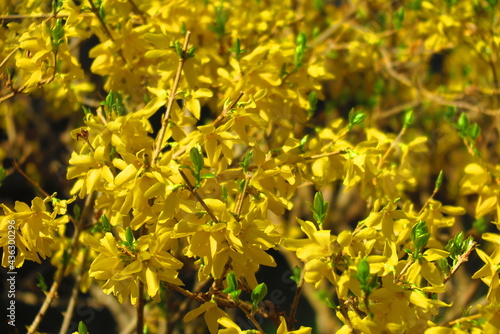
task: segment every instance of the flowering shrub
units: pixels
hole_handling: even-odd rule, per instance
[[[136,333],[177,332],[200,326],[198,318],[202,313],[209,333],[331,333],[407,333],[495,333],[500,330],[499,246],[500,186],[500,144],[498,1],[403,1],[392,4],[382,1],[235,1],[31,0],[1,4],[0,75],[3,81],[0,109],[5,136],[0,153],[5,165],[0,176],[6,183],[14,172],[22,173],[40,192],[31,202],[2,203],[0,245],[3,249],[2,266],[22,269],[28,260],[40,263],[47,258],[57,270],[52,285],[27,332],[36,333],[64,278],[73,275],[75,287],[60,332],[67,333],[78,294],[96,286],[122,303],[136,306]],[[71,148],[65,177],[59,193],[46,193],[53,185],[40,186],[45,169],[29,159],[47,149],[35,139],[18,133],[38,119],[52,125],[62,118],[70,121],[58,140]],[[292,280],[296,288],[289,305],[281,305],[267,292],[273,278],[261,279],[259,269],[276,266],[283,256],[286,262],[272,271]],[[316,319],[307,326],[296,321],[302,294],[314,308]],[[14,221],[16,256],[9,256],[9,222]],[[456,291],[469,283],[478,289],[462,299]],[[91,324],[82,322],[77,329],[83,334]],[[470,257],[481,265],[464,266]],[[29,111],[36,102],[41,109]]]

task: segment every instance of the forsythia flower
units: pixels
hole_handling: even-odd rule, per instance
[[[99,254],[92,263],[90,269],[90,277],[107,281],[103,286],[103,292],[115,294],[121,303],[130,296],[131,301],[134,305],[139,295],[139,281],[145,284],[148,295],[157,301],[159,297],[159,289],[161,281],[182,285],[181,281],[177,277],[177,270],[182,267],[182,263],[174,257],[165,249],[165,245],[169,239],[168,233],[153,233],[142,236],[131,245],[119,244],[112,234],[108,232],[100,240],[88,234],[84,240],[92,249],[96,250]]]
[[[14,222],[16,230],[15,239],[15,245],[19,251],[16,260],[16,266],[21,267],[25,260],[30,260],[42,263],[40,258],[44,259],[52,255],[54,244],[58,238],[57,230],[65,224],[69,222],[68,216],[64,215],[66,211],[65,208],[67,201],[62,201],[56,205],[56,209],[52,213],[47,211],[46,202],[42,199],[37,197],[32,200],[31,207],[22,202],[16,202],[13,210],[2,204],[5,216],[1,216],[0,227],[0,247],[4,248],[2,263],[3,266],[7,267],[7,253],[8,238],[7,233],[10,220]],[[63,214],[60,218],[56,216]]]

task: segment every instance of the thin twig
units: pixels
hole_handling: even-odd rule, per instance
[[[253,312],[249,312],[243,308],[240,308],[246,315],[248,319],[252,322],[259,332],[259,333],[264,334],[266,333],[264,331],[258,322],[256,321],[255,316],[251,313]]]
[[[186,183],[188,189],[195,197],[212,219],[214,223],[218,223],[219,222],[217,218],[213,213],[212,211],[207,205],[198,193],[195,188],[194,188],[185,174],[182,170],[179,170],[179,172]]]
[[[449,275],[445,276],[443,280],[443,284],[449,281],[454,274],[462,264],[468,261],[470,255],[473,250],[477,245],[477,242],[473,241],[469,247],[463,254],[458,257],[458,261],[457,262],[453,267]]]
[[[129,3],[133,9],[134,12],[141,18],[141,22],[142,24],[146,24],[147,22],[146,18],[144,14],[137,6],[133,0],[128,0]]]
[[[30,325],[29,329],[28,334],[34,334],[37,330],[50,305],[55,297],[56,297],[57,291],[64,276],[67,267],[70,261],[63,262],[62,266],[57,273],[54,281],[49,292],[48,292],[44,301],[32,324]],[[89,215],[91,207],[92,202],[93,194],[88,194],[86,198],[84,209],[77,225],[75,225],[75,229],[70,247],[69,254],[69,259],[73,258],[74,254],[78,249],[78,243],[79,235],[81,231],[81,226],[83,226]]]
[[[69,16],[70,15],[60,14],[55,15],[52,13],[45,13],[41,14],[16,14],[2,15],[0,16],[0,20],[19,20],[30,19],[34,20],[38,19],[59,18],[68,18]],[[77,15],[81,16],[92,17],[93,15],[94,14],[86,13],[80,13]]]
[[[89,253],[89,247],[85,248],[79,271],[74,284],[69,302],[64,317],[63,323],[60,330],[59,334],[66,334],[71,323],[73,316],[76,303],[80,289],[80,285],[84,274],[87,261]]]
[[[231,267],[232,262],[232,258],[230,257],[229,257],[223,269],[223,271],[220,277],[215,280],[212,286],[212,288],[216,290],[220,290],[222,286],[222,283],[226,276],[226,275]]]
[[[241,90],[240,93],[236,99],[227,107],[226,107],[212,123],[213,126],[216,127],[221,123],[231,109],[233,109],[236,104],[241,98],[244,94]],[[180,156],[186,152],[186,147],[182,147],[172,155],[172,159],[175,160],[179,158]]]
[[[333,156],[343,154],[348,152],[345,150],[339,150],[341,151],[330,152],[319,154],[313,155],[309,157],[305,157],[304,159],[309,160],[319,159],[325,157]]]
[[[391,144],[385,153],[380,160],[377,166],[377,169],[380,170],[384,162],[396,145],[400,140],[406,131],[406,127],[404,125],[400,132],[396,138]]]
[[[291,308],[290,313],[288,320],[288,324],[292,330],[295,328],[295,321],[296,313],[298,309],[298,304],[301,296],[302,290],[304,283],[304,274],[305,270],[302,270],[300,280],[298,285],[297,286]]]
[[[469,321],[477,319],[484,317],[484,315],[482,314],[474,314],[476,315],[466,316],[468,317],[463,317],[459,319],[451,321],[440,326],[446,327],[450,327],[453,326],[462,322]]]
[[[223,110],[221,114],[219,114],[217,118],[212,122],[212,125],[215,127],[219,126],[220,124],[226,116],[229,111],[234,108],[234,107],[244,94],[243,90],[242,92],[241,90],[238,96],[237,96],[235,100],[233,100],[231,104],[230,104]]]
[[[165,114],[163,115],[161,123],[162,125],[154,145],[154,151],[152,159],[152,163],[156,164],[157,159],[161,150],[169,118],[172,111],[173,106],[183,67],[186,60],[187,50],[188,45],[190,37],[190,31],[187,31],[185,36],[184,43],[182,49],[182,55],[179,57],[179,61],[174,81],[172,88],[170,92],[169,99],[167,105]]]
[[[396,283],[401,280],[401,278],[405,275],[407,271],[410,267],[415,261],[413,258],[409,259],[399,274],[395,276],[394,281],[394,283]]]
[[[239,193],[238,199],[236,205],[236,209],[235,211],[237,219],[239,220],[239,216],[240,217],[244,199],[245,199],[247,192],[248,187],[251,177],[251,175],[247,174],[245,177],[245,181],[242,193],[240,195]]]
[[[0,69],[1,69],[14,53],[20,49],[20,47],[17,47],[9,53],[0,64]]]
[[[420,210],[418,214],[419,217],[420,215],[424,210],[430,203],[439,190],[439,188],[435,188],[433,192],[429,198],[426,201]]]
[[[38,183],[29,177],[20,167],[17,161],[15,159],[13,162],[14,167],[16,170],[18,172],[29,182],[41,193],[46,197],[50,197],[50,195],[43,189],[41,187]]]
[[[137,309],[137,334],[143,334],[144,326],[144,307],[145,303],[144,292],[144,283],[141,281],[139,281],[139,291]]]
[[[106,36],[110,41],[115,42],[115,41],[111,33],[111,32],[104,21],[99,12],[99,10],[95,5],[92,0],[89,2],[91,6],[91,10],[98,20]],[[118,50],[118,54],[125,64],[128,64],[124,56],[121,48],[119,49]]]

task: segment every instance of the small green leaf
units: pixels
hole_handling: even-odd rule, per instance
[[[422,250],[424,248],[428,241],[430,237],[430,233],[428,232],[427,225],[425,221],[419,221],[419,222],[415,224],[412,228],[410,236],[415,246],[415,250],[413,254],[414,257],[417,258],[419,257]]]
[[[301,153],[305,153],[304,148],[304,147],[307,142],[309,136],[307,135],[306,135],[300,140],[299,145],[299,151],[300,149]]]
[[[238,185],[238,189],[239,193],[243,193],[245,183],[245,179],[240,180],[236,181]]]
[[[76,220],[78,221],[80,219],[81,215],[81,210],[79,205],[75,203],[75,205],[73,207],[73,215],[75,219]]]
[[[84,112],[85,115],[87,115],[91,114],[91,110],[84,106],[82,106],[82,108]]]
[[[212,173],[206,173],[202,175],[201,178],[201,179],[216,178],[216,175]]]
[[[318,100],[317,94],[315,91],[311,91],[313,92],[310,92],[308,100],[309,104],[308,115],[311,117],[313,115],[317,108],[317,104]]]
[[[255,287],[252,292],[251,295],[252,304],[256,306],[262,301],[267,294],[268,291],[267,286],[265,283],[261,283]]]
[[[301,277],[301,273],[302,271],[300,267],[296,266],[293,268],[293,272],[291,276],[289,277],[298,285],[299,285]]]
[[[466,113],[462,113],[459,118],[458,121],[457,126],[458,124],[458,129],[461,133],[465,133],[469,125],[469,121],[468,117]]]
[[[229,294],[231,298],[233,301],[237,301],[238,300],[242,290],[235,290],[229,293]]]
[[[361,111],[356,113],[354,109],[355,108],[351,109],[348,116],[348,120],[349,122],[348,127],[349,131],[356,125],[362,123],[367,116],[363,111]]]
[[[307,38],[304,32],[301,32],[297,35],[296,40],[296,45],[299,47],[305,48],[307,43]]]
[[[442,169],[438,175],[437,180],[436,178],[435,189],[436,191],[439,190],[442,184],[443,180],[443,172]]]
[[[6,175],[6,170],[2,167],[4,166],[0,166],[0,188],[3,184],[4,179],[5,181]]]
[[[325,218],[326,218],[328,210],[328,207],[329,203],[324,201],[322,193],[318,191],[315,195],[313,205],[309,203],[308,203],[313,213],[313,217],[316,221],[317,222],[319,227],[321,227]]]
[[[52,0],[52,12],[55,13],[62,7],[62,0]]]
[[[225,203],[229,202],[228,201],[228,195],[227,190],[225,186],[226,185],[222,185],[221,187],[221,191],[222,195],[221,196]]]
[[[198,176],[202,169],[203,169],[204,163],[203,157],[199,149],[195,147],[193,147],[190,151],[190,158],[194,166],[194,170]]]
[[[180,42],[176,40],[176,42],[175,40],[171,46],[176,52],[179,58],[183,59],[183,53],[182,46]]]
[[[78,330],[79,334],[89,334],[88,330],[86,326],[83,321],[80,321],[78,325]]]
[[[239,61],[243,52],[246,50],[242,49],[241,48],[241,42],[239,38],[237,38],[233,46],[233,48],[229,49],[229,50],[235,54],[235,59]]]
[[[477,123],[475,123],[469,127],[468,130],[468,134],[474,142],[477,138],[478,138],[480,133],[481,133],[481,129]]]
[[[219,40],[223,38],[226,34],[226,30],[225,26],[229,18],[230,12],[229,10],[225,10],[223,6],[223,2],[221,1],[220,5],[217,7],[215,7],[215,21],[213,25],[209,26],[209,29],[213,31],[216,35]]]
[[[328,307],[332,309],[336,309],[337,307],[333,301],[329,298],[326,298],[324,299]]]
[[[110,232],[111,230],[111,225],[106,215],[102,214],[101,217],[102,230],[105,232]]]
[[[234,291],[237,290],[238,286],[238,284],[235,273],[231,271],[232,272],[229,272],[226,278],[227,286],[227,288],[222,291],[225,293],[229,293]]]
[[[357,273],[356,277],[360,282],[362,287],[366,287],[367,285],[370,274],[370,267],[368,262],[365,257],[359,261],[359,262],[357,266]]]
[[[452,106],[447,106],[444,113],[444,118],[449,122],[451,122],[456,112],[456,107]]]
[[[35,285],[38,287],[44,292],[47,292],[48,290],[48,288],[46,282],[44,278],[40,272],[37,272],[37,279],[38,283]]]
[[[126,241],[129,245],[133,245],[135,239],[132,231],[130,227],[127,227],[125,235],[126,239]]]
[[[404,128],[408,128],[413,123],[414,117],[414,113],[413,109],[408,109],[410,110],[407,110],[404,116]]]
[[[242,162],[239,163],[239,165],[243,168],[245,175],[247,172],[248,168],[250,164],[250,159],[251,159],[253,155],[253,151],[248,151],[245,156]]]
[[[394,12],[393,23],[396,30],[399,30],[402,26],[402,25],[405,15],[404,7],[400,7],[399,9]]]
[[[302,62],[304,57],[305,51],[305,47],[301,46],[297,46],[295,50],[294,57],[294,61],[293,61],[295,69],[296,71],[301,65],[302,67]]]

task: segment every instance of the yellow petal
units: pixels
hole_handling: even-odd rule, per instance
[[[155,296],[158,292],[159,288],[159,281],[156,272],[154,271],[149,267],[147,267],[146,270],[146,278],[148,295],[151,297]]]
[[[129,164],[125,169],[116,176],[115,180],[115,184],[116,186],[120,186],[124,183],[132,179],[136,176],[137,172],[136,168],[133,164]]]

